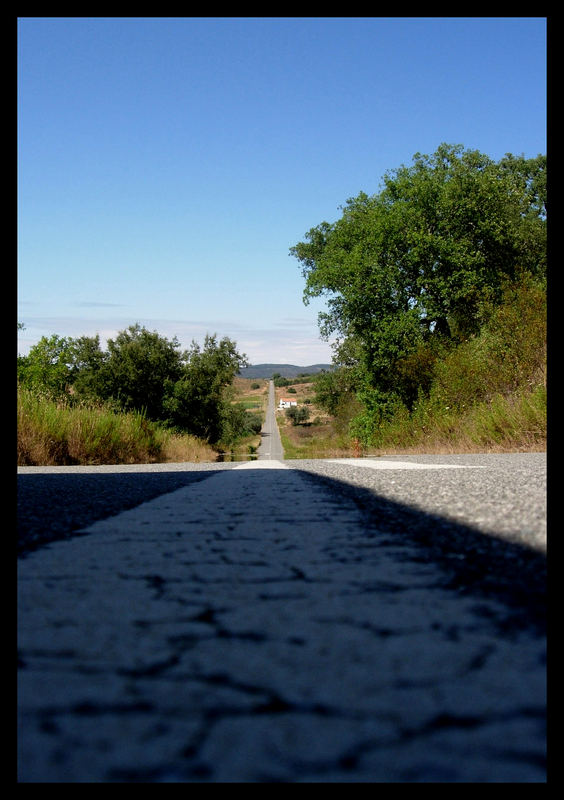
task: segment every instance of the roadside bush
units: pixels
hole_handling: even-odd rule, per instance
[[[496,308],[486,307],[483,312],[486,321],[478,335],[461,344],[436,365],[434,378],[430,393],[431,403],[439,406],[461,409],[469,407],[477,402],[490,399],[496,395],[506,395],[522,389],[529,390],[545,369],[547,328],[546,313],[546,292],[541,285],[530,282],[506,287],[503,303]]]
[[[397,361],[395,365],[395,375],[394,379],[396,391],[404,404],[411,410],[420,393],[428,394],[431,388],[435,374],[435,367],[440,354],[440,347],[426,342],[420,342],[411,353]]]
[[[543,448],[546,438],[546,293],[544,284],[525,277],[522,282],[506,285],[501,305],[482,305],[482,327],[478,333],[431,362],[423,348],[404,360],[398,379],[398,395],[380,394],[369,388],[356,394],[362,406],[350,423],[349,432],[367,446],[376,448],[417,449],[431,452],[438,449],[507,448]],[[432,375],[429,388],[415,379],[418,374]],[[401,391],[410,385],[411,403]]]
[[[309,420],[310,416],[310,409],[306,406],[293,406],[285,410],[286,417],[291,420],[292,424],[295,426],[303,424]]]
[[[221,423],[222,436],[220,442],[221,446],[232,446],[240,440],[246,437],[260,433],[262,426],[262,414],[258,413],[248,412],[243,404],[235,404],[225,403],[222,410]]]

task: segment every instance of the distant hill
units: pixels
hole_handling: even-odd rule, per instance
[[[277,373],[284,378],[292,378],[296,377],[300,374],[314,374],[324,370],[329,371],[333,368],[331,364],[318,364],[307,366],[302,366],[283,364],[266,363],[254,365],[244,368],[239,372],[239,376],[245,378],[271,378],[273,374]]]

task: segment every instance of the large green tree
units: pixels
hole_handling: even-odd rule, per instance
[[[169,424],[182,429],[213,442],[218,442],[227,431],[231,432],[234,422],[234,413],[231,409],[229,390],[234,378],[242,367],[248,366],[246,356],[238,352],[236,343],[227,337],[218,340],[217,335],[206,335],[203,347],[194,341],[185,356],[185,363],[178,379],[168,381],[165,388],[164,407]]]
[[[104,384],[102,383],[103,367],[108,357],[108,353],[102,350],[100,344],[100,338],[97,333],[94,337],[82,336],[76,339],[72,340],[73,364],[71,376],[73,395],[79,399],[89,399],[104,396]]]
[[[164,387],[180,378],[182,371],[182,355],[177,337],[170,340],[135,323],[117,334],[116,339],[109,339],[107,356],[97,372],[96,383],[98,394],[105,399],[113,399],[125,410],[134,410],[146,413],[150,419],[161,420],[166,416],[163,404],[165,392]]]
[[[370,196],[363,192],[348,201],[336,223],[323,222],[308,232],[304,240],[289,250],[300,262],[305,280],[304,302],[323,295],[329,308],[319,316],[321,335],[360,342],[359,355],[360,372],[371,389],[388,394],[397,384],[398,366],[418,350],[429,356],[438,341],[460,341],[478,330],[483,302],[494,303],[501,298],[504,283],[525,271],[537,276],[546,270],[546,157],[528,159],[507,155],[498,162],[479,152],[443,143],[432,156],[415,154],[412,166],[403,166],[385,175],[380,193]]]
[[[70,337],[63,337],[55,334],[49,337],[44,336],[30,350],[29,355],[18,357],[18,379],[21,384],[31,388],[40,389],[54,396],[62,395],[70,385],[76,372],[75,361],[76,350],[74,340]]]

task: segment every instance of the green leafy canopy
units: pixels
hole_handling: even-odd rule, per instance
[[[478,331],[482,304],[500,301],[505,283],[524,273],[540,277],[546,271],[546,156],[529,159],[508,154],[498,162],[475,150],[466,150],[460,145],[441,144],[432,156],[416,154],[411,166],[402,166],[384,175],[380,192],[371,196],[363,192],[345,202],[340,219],[333,223],[323,222],[308,231],[304,240],[290,249],[290,254],[299,260],[305,280],[304,301],[323,296],[328,308],[318,316],[322,337],[339,336],[341,343],[351,338],[357,342],[359,370],[371,386],[389,391],[393,367],[424,343],[462,340]]]

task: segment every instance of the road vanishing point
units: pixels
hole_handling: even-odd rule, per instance
[[[488,454],[285,461],[276,424],[273,385],[258,459],[247,462],[80,467],[23,467],[18,469],[18,782],[301,783],[546,782],[546,457],[544,453]]]

